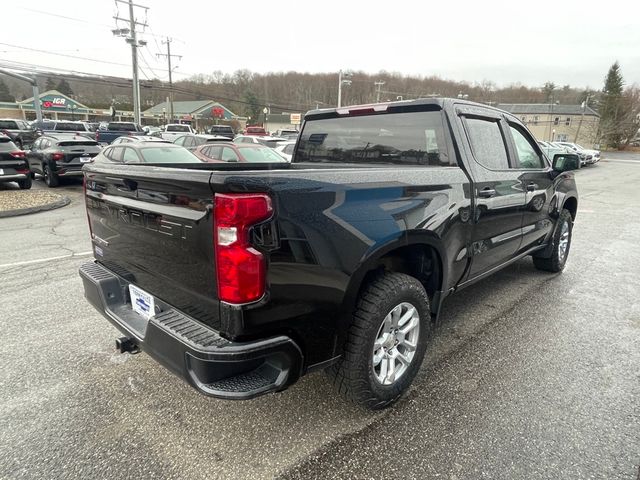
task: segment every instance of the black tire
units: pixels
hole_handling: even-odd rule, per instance
[[[36,175],[35,172],[31,171],[30,172],[30,177],[33,181],[34,180],[36,179]]]
[[[31,189],[32,185],[32,179],[29,175],[26,179],[19,181],[18,182],[19,187],[24,190],[27,189]]]
[[[43,167],[43,174],[45,183],[48,187],[53,188],[57,187],[59,184],[59,177],[49,169],[49,167],[45,164]]]
[[[533,256],[533,261],[534,265],[537,269],[556,273],[560,272],[564,269],[570,251],[573,223],[573,219],[570,212],[566,209],[563,209],[558,218],[551,240],[550,248],[551,252],[545,256]],[[566,246],[563,253],[561,245],[565,224],[567,229],[566,232]]]
[[[399,273],[386,273],[379,276],[366,286],[360,295],[348,333],[342,357],[338,362],[330,367],[327,371],[338,391],[354,402],[369,409],[382,409],[396,402],[411,384],[421,365],[433,328],[430,313],[429,299],[422,284],[416,279],[408,275]],[[402,361],[405,371],[388,385],[382,384],[374,368],[374,343],[383,330],[385,318],[396,308],[408,304],[413,306],[419,315],[416,348],[407,366]]]

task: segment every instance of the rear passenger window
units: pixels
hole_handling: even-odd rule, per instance
[[[238,155],[231,148],[227,147],[226,146],[223,150],[222,155],[222,160],[228,162],[238,162],[239,160]]]
[[[498,120],[471,118],[466,118],[467,133],[469,138],[474,157],[478,163],[487,168],[493,170],[505,170],[509,168],[506,146],[502,134]]]
[[[536,169],[543,168],[544,166],[543,160],[527,137],[515,125],[510,125],[510,129],[516,149],[518,159],[518,164],[519,168],[528,169]]]
[[[123,157],[124,163],[140,163],[140,159],[138,155],[134,149],[130,148],[125,148],[124,151],[124,155]]]

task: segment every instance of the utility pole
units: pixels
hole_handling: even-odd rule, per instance
[[[172,56],[181,59],[183,56],[176,55],[172,55],[170,47],[172,39],[168,37],[162,43],[167,45],[167,54],[157,54],[158,57],[166,57],[168,61],[169,85],[169,124],[173,119],[174,115],[173,100],[173,94],[172,71],[172,67],[171,60]]]
[[[576,133],[574,141],[574,143],[578,143],[578,140],[580,131],[583,121],[585,113],[585,111],[588,106],[589,99],[590,95],[587,95],[586,99],[582,104],[582,111],[578,127]]]
[[[375,84],[373,85],[377,86],[377,90],[376,103],[379,103],[380,101],[381,87],[386,83],[383,81],[377,81],[373,83]]]
[[[134,15],[134,7],[142,8],[147,11],[148,7],[142,5],[134,4],[132,0],[115,0],[116,4],[120,3],[128,5],[129,14],[129,18],[125,19],[118,16],[114,16],[115,21],[122,20],[129,22],[129,29],[118,29],[112,30],[114,35],[125,37],[125,41],[131,45],[132,55],[132,65],[133,95],[134,121],[139,124],[141,123],[140,112],[140,91],[138,71],[138,65],[137,48],[146,45],[146,41],[138,41],[136,27],[138,25],[145,27],[148,25],[144,22],[137,22]]]

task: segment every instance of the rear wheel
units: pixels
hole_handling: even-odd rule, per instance
[[[20,188],[21,189],[30,189],[32,186],[32,179],[29,175],[26,179],[17,182]]]
[[[367,408],[380,409],[391,405],[408,389],[421,365],[432,330],[429,303],[429,299],[422,284],[411,276],[399,273],[385,273],[370,283],[361,294],[348,335],[342,358],[328,372],[338,390],[349,399]]]
[[[533,257],[534,265],[537,269],[557,273],[564,269],[568,256],[571,244],[573,221],[571,214],[567,209],[563,209],[557,220],[555,229],[551,238],[551,254],[547,257]]]
[[[45,182],[48,187],[53,188],[58,186],[59,182],[59,178],[55,173],[51,172],[50,168],[46,165],[44,165],[43,168],[43,173]]]

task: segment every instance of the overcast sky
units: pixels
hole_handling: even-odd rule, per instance
[[[607,68],[618,59],[626,84],[640,83],[640,7],[637,1],[612,0],[605,2],[542,0],[528,2],[483,0],[466,3],[444,0],[436,2],[423,0],[365,1],[306,0],[293,2],[255,1],[133,0],[149,7],[146,17],[143,9],[136,8],[137,19],[149,23],[141,37],[149,42],[141,51],[142,79],[156,77],[166,79],[166,63],[155,56],[165,49],[161,36],[173,37],[172,53],[181,55],[174,79],[180,79],[196,73],[229,72],[244,68],[259,72],[278,71],[332,72],[341,69],[361,70],[372,73],[384,70],[405,74],[434,75],[449,79],[472,82],[491,80],[501,86],[517,82],[532,86],[540,86],[546,81],[580,87],[601,88]],[[0,61],[15,61],[83,72],[131,77],[131,51],[124,39],[114,37],[111,31],[115,26],[114,13],[128,18],[128,7],[110,0],[22,0],[18,5],[12,2],[12,21],[3,22],[0,49]],[[79,59],[19,48],[24,47],[88,59]]]

